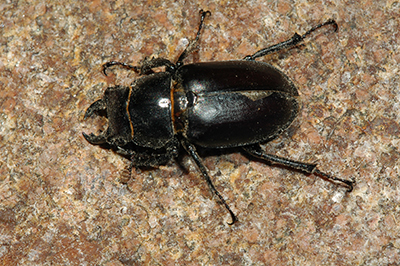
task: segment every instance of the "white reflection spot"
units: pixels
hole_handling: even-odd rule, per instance
[[[170,104],[170,100],[167,98],[163,98],[159,100],[158,105],[162,108],[169,108]]]

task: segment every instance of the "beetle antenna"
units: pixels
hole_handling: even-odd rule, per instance
[[[189,42],[189,43],[185,49],[181,54],[178,59],[176,63],[177,67],[178,67],[183,64],[182,61],[191,53],[195,50],[198,49],[198,43],[201,31],[204,24],[204,20],[207,15],[211,15],[211,13],[210,11],[206,11],[200,10],[200,14],[201,16],[199,26],[195,39]]]
[[[327,25],[333,25],[335,33],[338,29],[338,26],[335,20],[331,19],[314,27],[313,27],[305,33],[302,35],[297,34],[299,33],[295,33],[291,39],[282,42],[262,49],[258,51],[252,55],[249,55],[244,58],[244,60],[255,60],[256,58],[264,56],[281,50],[284,49],[296,46],[298,44],[304,40],[310,34],[318,29]]]
[[[197,152],[195,146],[183,139],[182,144],[185,149],[191,156],[200,170],[208,185],[210,189],[219,199],[231,215],[232,221],[233,222],[227,224],[231,225],[234,224],[237,220],[237,218],[224,199],[214,186],[208,173]]]
[[[134,72],[138,73],[140,72],[138,67],[125,63],[115,61],[111,61],[102,65],[102,73],[106,76],[107,76],[107,72],[106,71],[112,66],[118,65],[119,66],[128,70],[134,71]]]

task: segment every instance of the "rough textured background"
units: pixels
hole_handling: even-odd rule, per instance
[[[4,265],[249,265],[394,265],[400,261],[400,125],[399,55],[400,45],[400,3],[394,0],[326,1],[232,1],[188,3],[184,1],[47,1],[5,1],[0,4],[0,261]],[[213,13],[207,20],[198,54],[189,58],[187,62],[237,59],[264,47],[289,38],[296,32],[302,34],[312,26],[331,18],[336,19],[340,27],[339,33],[333,33],[329,27],[312,36],[303,46],[261,59],[282,69],[298,86],[304,107],[293,126],[280,138],[265,146],[270,152],[294,159],[319,163],[321,170],[346,179],[355,178],[357,183],[353,192],[348,194],[342,188],[316,177],[253,161],[239,153],[208,153],[202,154],[217,187],[239,218],[239,222],[232,226],[226,225],[230,218],[224,208],[216,203],[193,163],[187,156],[182,157],[182,168],[174,161],[155,170],[134,170],[133,179],[124,184],[120,183],[127,160],[112,152],[90,145],[80,133],[100,130],[106,121],[99,119],[83,120],[84,111],[94,101],[100,98],[106,87],[115,84],[128,84],[135,77],[116,70],[109,79],[100,73],[102,63],[112,60],[134,63],[150,55],[175,60],[195,33],[201,7]]]

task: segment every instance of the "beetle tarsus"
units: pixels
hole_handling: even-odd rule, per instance
[[[320,176],[323,178],[332,182],[335,183],[339,182],[338,184],[347,188],[347,192],[351,192],[355,183],[355,181],[353,180],[346,180],[336,177],[332,176],[320,171],[319,169],[315,168],[312,173]]]
[[[331,19],[329,19],[329,20],[325,22],[315,26],[309,30],[304,34],[301,37],[301,39],[303,39],[307,37],[310,34],[316,30],[327,25],[333,25],[335,33],[336,32],[338,31],[338,25],[335,20]]]
[[[248,55],[243,59],[246,60],[254,60],[259,57],[265,56],[272,53],[288,48],[296,46],[298,44],[304,40],[310,34],[318,29],[327,25],[334,25],[334,29],[335,33],[338,29],[338,26],[335,20],[331,19],[314,27],[313,27],[305,33],[302,35],[297,34],[299,33],[295,33],[291,39],[282,42],[262,49],[258,51],[252,55]]]
[[[189,154],[193,159],[200,170],[208,185],[210,189],[219,199],[231,215],[232,221],[229,225],[233,225],[237,220],[237,218],[224,199],[218,191],[214,186],[208,173],[206,168],[202,162],[201,159],[198,154],[194,145],[183,139],[182,144],[182,145]]]

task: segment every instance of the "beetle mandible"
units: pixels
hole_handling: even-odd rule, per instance
[[[105,63],[102,70],[105,75],[108,68],[112,66],[119,66],[137,73],[142,76],[129,86],[114,86],[106,89],[103,98],[90,105],[85,114],[85,119],[96,113],[108,118],[108,128],[98,135],[83,133],[84,138],[92,144],[111,149],[122,155],[129,157],[131,161],[130,167],[153,167],[164,164],[178,156],[181,146],[191,156],[211,190],[231,214],[232,224],[236,222],[237,218],[224,199],[214,186],[206,168],[196,150],[196,146],[219,149],[238,147],[250,155],[274,164],[278,164],[310,174],[314,174],[334,183],[338,183],[352,191],[355,180],[346,180],[332,176],[319,170],[318,165],[291,160],[266,153],[259,145],[277,137],[287,128],[297,116],[299,111],[298,91],[291,80],[281,71],[267,63],[255,61],[255,59],[281,50],[291,48],[302,42],[311,33],[325,25],[333,25],[335,32],[338,27],[334,20],[329,20],[312,28],[302,35],[295,33],[292,38],[260,50],[240,60],[231,61],[194,63],[185,65],[183,61],[189,54],[196,50],[205,18],[211,12],[200,10],[201,19],[195,39],[191,41],[175,63],[163,58],[145,59],[137,66],[114,61]],[[155,73],[152,68],[165,67],[165,71]]]

